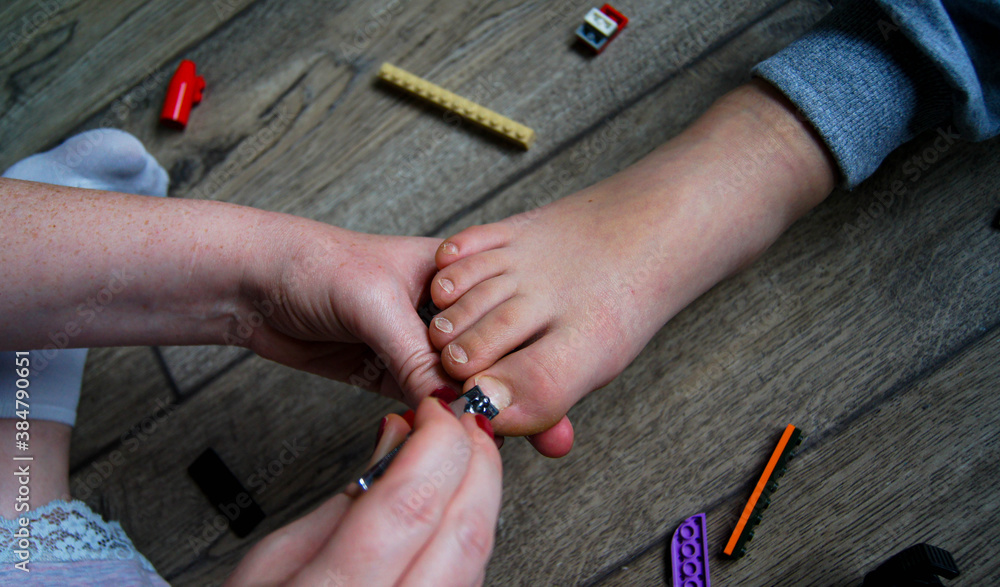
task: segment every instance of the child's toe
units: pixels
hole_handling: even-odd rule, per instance
[[[514,297],[500,304],[442,349],[442,360],[445,370],[454,378],[462,380],[488,367],[504,356],[523,344],[546,326],[547,318],[537,304],[532,304],[522,297]]]
[[[600,357],[587,357],[585,349],[575,346],[564,331],[552,331],[526,347],[504,357],[485,370],[474,375],[466,386],[478,385],[484,393],[501,411],[493,423],[498,433],[512,436],[537,434],[550,428],[559,422],[573,404],[595,387],[590,376],[593,367],[601,361]]]
[[[505,272],[509,266],[507,256],[500,251],[488,251],[464,259],[441,270],[435,276],[431,285],[431,297],[436,306],[441,309],[446,309],[467,292],[481,283]]]
[[[500,275],[482,282],[467,292],[452,305],[438,314],[431,322],[429,331],[431,340],[435,347],[440,349],[462,334],[485,316],[489,312],[513,296],[516,289],[516,283],[509,275]]]
[[[504,246],[510,241],[509,229],[503,224],[490,224],[469,227],[444,241],[438,248],[436,255],[437,268],[442,269],[460,260],[479,253]]]

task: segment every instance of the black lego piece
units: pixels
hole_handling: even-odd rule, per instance
[[[230,528],[237,537],[244,538],[264,519],[265,515],[250,493],[235,476],[212,448],[207,448],[188,468],[189,474],[214,507],[227,519]]]
[[[894,555],[866,575],[862,587],[909,587],[942,586],[939,576],[948,579],[953,579],[959,575],[959,570],[953,557],[948,551],[925,543],[921,543],[912,546]]]

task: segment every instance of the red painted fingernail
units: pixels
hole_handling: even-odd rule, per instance
[[[451,412],[451,409],[448,402],[443,399],[439,398],[437,398],[440,403],[444,409],[450,412]]]
[[[485,416],[481,414],[475,414],[475,420],[477,424],[483,431],[487,433],[492,440],[494,436],[492,425],[489,419]]]
[[[442,400],[448,403],[456,401],[459,397],[458,393],[450,387],[440,387],[430,394],[431,396]]]
[[[414,410],[407,410],[402,416],[403,418],[411,428],[414,426],[415,414]]]
[[[383,434],[387,421],[387,417],[383,417],[380,423],[377,434],[375,442],[376,449]]]
[[[504,436],[497,436],[493,439],[498,449],[502,448],[505,438]]]

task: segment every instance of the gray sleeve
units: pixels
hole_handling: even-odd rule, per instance
[[[1000,133],[1000,0],[883,0],[876,2],[855,0],[841,4],[810,31],[780,52],[754,67],[754,74],[777,86],[802,112],[817,129],[836,159],[848,187],[853,187],[872,174],[890,152],[923,131],[937,127],[942,136],[984,140]]]

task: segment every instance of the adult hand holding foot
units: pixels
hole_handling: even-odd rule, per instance
[[[457,420],[447,406],[432,397],[422,401],[416,413],[413,433],[383,477],[367,492],[352,491],[335,496],[308,515],[264,538],[246,555],[226,585],[445,585],[481,585],[485,566],[490,554],[501,501],[501,459],[489,433],[479,428],[472,414]],[[411,427],[398,415],[389,415],[384,424],[383,433],[371,462],[377,461],[405,438]]]
[[[0,180],[0,215],[5,246],[0,254],[0,277],[5,293],[0,299],[0,330],[3,349],[158,344],[233,344],[248,347],[264,357],[317,374],[346,381],[414,404],[435,389],[449,384],[415,309],[433,271],[434,239],[370,236],[296,217],[217,202],[154,198],[5,179]]]
[[[471,227],[447,239],[436,251],[437,273],[431,287],[432,299],[441,311],[430,324],[430,339],[441,352],[444,370],[470,388],[477,384],[501,411],[493,422],[498,434],[531,435],[548,429],[546,436],[533,442],[541,452],[556,455],[573,435],[564,414],[584,395],[607,384],[630,363],[665,322],[710,287],[753,261],[794,221],[825,198],[833,190],[836,166],[825,145],[785,98],[765,82],[754,81],[721,98],[687,130],[629,168],[589,188],[545,206],[492,224]],[[559,447],[550,446],[549,439],[561,439]]]
[[[213,201],[156,198],[0,178],[0,215],[5,246],[0,254],[0,277],[5,287],[0,302],[0,350],[33,348],[189,344],[224,344],[244,346],[270,360],[356,385],[414,405],[434,390],[455,384],[444,372],[416,310],[435,270],[433,255],[439,241],[427,238],[391,237],[358,233],[306,219]],[[560,449],[566,441],[558,437],[549,443]]]

